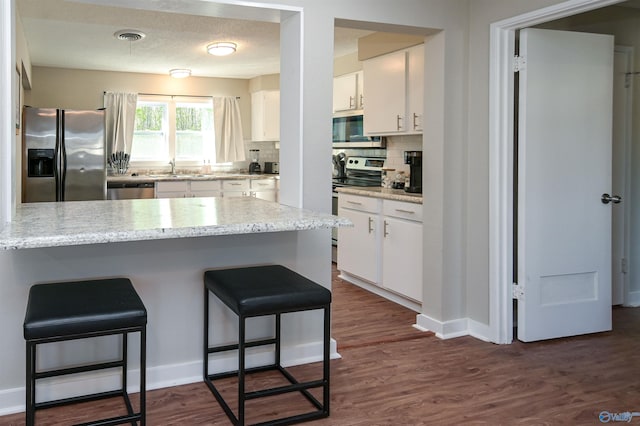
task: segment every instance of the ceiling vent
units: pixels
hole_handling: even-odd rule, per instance
[[[145,38],[146,34],[140,31],[136,30],[127,29],[125,30],[121,30],[114,33],[114,37],[120,40],[132,42],[138,41]]]

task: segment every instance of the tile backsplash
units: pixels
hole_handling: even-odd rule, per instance
[[[422,151],[422,135],[408,135],[404,136],[393,136],[387,138],[387,159],[385,163],[385,168],[392,168],[398,171],[404,171],[408,176],[409,172],[409,165],[404,164],[404,151]]]
[[[333,149],[333,155],[343,151],[348,157],[354,156],[371,157],[379,157],[386,158],[385,165],[386,168],[392,168],[398,171],[404,171],[408,176],[409,172],[409,165],[404,164],[404,151],[411,151],[422,150],[422,135],[405,135],[401,136],[390,136],[386,138],[386,149],[373,149],[369,148],[355,149]]]

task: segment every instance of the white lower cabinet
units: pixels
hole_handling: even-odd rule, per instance
[[[277,190],[276,179],[252,179],[250,185],[250,196],[264,200],[276,202],[278,198]]]
[[[220,196],[220,185],[219,181],[200,181],[179,180],[175,181],[162,181],[156,182],[155,195],[156,198],[181,198],[204,197],[213,197]]]
[[[245,179],[198,180],[188,180],[160,181],[156,182],[155,192],[156,198],[176,198],[199,197],[245,197],[250,196],[271,201],[277,201],[278,197],[278,188],[276,180],[272,178],[262,179],[250,179]]]
[[[339,202],[338,215],[347,218],[353,222],[354,227],[343,227],[338,229],[338,269],[349,273],[376,284],[380,282],[379,260],[380,254],[380,222],[381,200],[344,194],[339,194]]]
[[[382,282],[385,288],[418,301],[422,301],[422,256],[423,252],[422,243],[422,206],[416,204],[385,200],[383,210],[382,226],[383,230]]]
[[[222,185],[223,197],[245,197],[250,195],[250,183],[249,179],[235,179],[231,180],[223,180]]]
[[[348,218],[354,223],[354,227],[339,228],[338,241],[338,270],[367,281],[391,292],[419,303],[422,301],[422,205],[420,204],[358,196],[347,194],[340,194],[338,215]]]

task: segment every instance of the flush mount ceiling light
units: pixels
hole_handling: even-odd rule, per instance
[[[190,76],[191,74],[191,70],[189,69],[170,69],[169,74],[174,78],[185,78]]]
[[[120,40],[127,41],[131,42],[138,41],[146,37],[146,34],[138,30],[128,29],[124,29],[114,33],[114,37]]]
[[[207,52],[212,55],[219,56],[225,56],[231,54],[235,52],[237,47],[236,43],[230,42],[215,42],[207,45]]]

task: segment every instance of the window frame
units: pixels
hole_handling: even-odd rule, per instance
[[[167,104],[167,121],[163,127],[164,128],[166,124],[167,152],[168,157],[164,160],[137,160],[131,157],[130,167],[137,168],[148,168],[169,167],[169,162],[175,159],[175,167],[195,167],[202,166],[207,159],[211,164],[215,164],[215,156],[216,152],[214,140],[214,147],[210,150],[211,158],[202,158],[194,160],[180,160],[176,158],[176,137],[177,133],[176,118],[176,109],[179,104],[207,104],[213,111],[213,98],[206,96],[197,97],[187,96],[145,95],[138,95],[137,102],[162,103]],[[212,135],[215,140],[215,128]],[[139,108],[137,103],[136,108]]]

